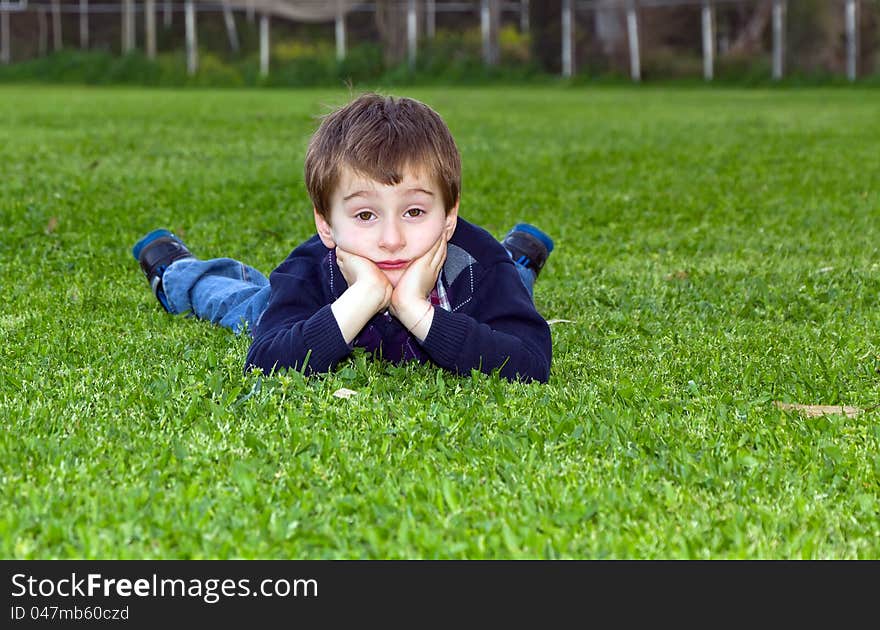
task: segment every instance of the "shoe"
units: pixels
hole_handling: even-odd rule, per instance
[[[513,227],[503,239],[502,243],[515,263],[531,269],[538,275],[554,247],[553,240],[546,234],[532,225],[524,223],[519,223]]]
[[[175,261],[190,258],[195,258],[182,241],[170,231],[165,229],[157,229],[147,234],[136,243],[132,250],[133,257],[137,260],[149,283],[154,295],[166,311],[171,312],[162,284],[162,278],[166,269]]]

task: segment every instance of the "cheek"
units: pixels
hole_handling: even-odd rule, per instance
[[[436,240],[436,239],[432,233],[421,233],[415,238],[413,243],[415,251],[414,254],[416,257],[421,256],[427,252]]]
[[[420,256],[428,252],[435,244],[442,234],[445,234],[445,220],[441,219],[432,223],[430,226],[426,226],[415,233],[411,235],[409,242],[413,249],[414,258]]]
[[[367,257],[369,247],[368,245],[369,241],[364,234],[358,234],[354,233],[350,230],[336,230],[333,235],[336,245],[344,250],[359,256]]]

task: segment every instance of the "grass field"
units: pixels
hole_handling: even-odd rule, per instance
[[[522,385],[480,375],[460,379],[427,366],[394,367],[357,356],[327,377],[242,375],[248,340],[196,320],[167,316],[153,299],[129,248],[145,231],[162,225],[180,232],[197,255],[238,257],[268,272],[314,230],[301,173],[305,144],[319,114],[347,99],[343,91],[187,91],[0,87],[0,279],[3,297],[0,313],[0,557],[15,558],[880,558],[880,200],[880,91],[850,89],[741,91],[720,89],[604,88],[440,89],[405,92],[431,104],[447,119],[463,154],[462,216],[501,236],[516,220],[531,220],[554,236],[557,246],[536,287],[536,306],[553,323],[554,359],[549,385]],[[856,406],[863,414],[810,417],[776,408],[775,402]],[[342,386],[358,393],[347,400],[331,395]]]

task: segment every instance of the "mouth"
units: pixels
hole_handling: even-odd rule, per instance
[[[410,261],[407,260],[390,260],[386,261],[376,262],[376,266],[383,270],[390,270],[403,269],[407,267]]]

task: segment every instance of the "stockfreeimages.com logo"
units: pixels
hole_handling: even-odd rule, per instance
[[[151,598],[178,597],[199,598],[206,603],[214,604],[224,597],[318,597],[318,581],[311,578],[284,579],[261,579],[253,590],[250,579],[189,578],[161,578],[156,575],[134,579],[105,577],[97,573],[89,573],[82,577],[74,572],[67,578],[37,578],[21,573],[12,576],[12,597],[50,597],[73,598],[116,597],[127,598],[132,597]]]

